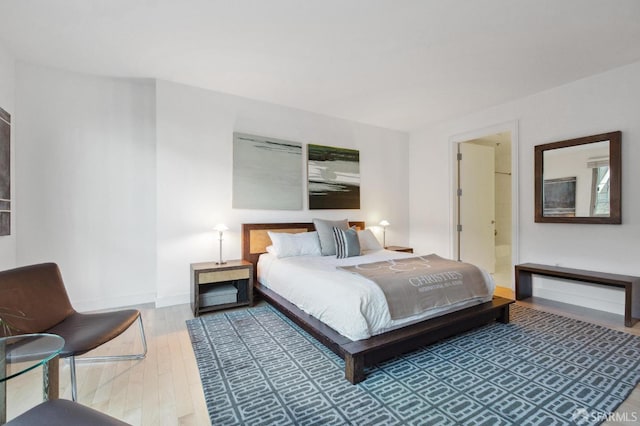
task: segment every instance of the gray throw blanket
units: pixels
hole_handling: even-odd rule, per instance
[[[401,319],[435,308],[448,306],[460,302],[484,298],[490,294],[482,273],[478,267],[470,264],[448,260],[434,254],[430,255],[370,263],[351,266],[343,266],[337,268],[353,273],[358,274],[376,283],[382,290],[386,297],[392,319]]]

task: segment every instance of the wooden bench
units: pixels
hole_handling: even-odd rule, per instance
[[[614,287],[623,288],[625,292],[625,311],[624,316],[625,326],[632,327],[640,317],[640,277],[601,272],[530,263],[515,265],[516,300],[522,300],[532,296],[532,275],[537,275],[585,282]]]

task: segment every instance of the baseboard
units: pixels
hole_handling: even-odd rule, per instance
[[[155,293],[143,293],[145,294],[130,295],[105,299],[96,300],[78,301],[72,300],[72,304],[75,309],[80,312],[85,312],[111,309],[156,302],[155,301]]]
[[[564,281],[555,285],[552,279],[545,279],[539,277],[534,279],[533,288],[533,296],[562,303],[570,304],[592,309],[611,313],[619,315],[624,315],[624,293],[623,289],[611,288],[593,284],[571,281]]]
[[[190,303],[190,294],[182,294],[178,295],[174,295],[155,299],[155,307],[158,308],[182,304]]]

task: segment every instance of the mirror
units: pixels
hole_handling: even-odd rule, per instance
[[[535,146],[535,222],[565,223],[621,224],[621,131],[607,133]]]

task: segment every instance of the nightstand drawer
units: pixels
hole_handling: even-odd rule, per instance
[[[249,269],[243,268],[244,269],[227,270],[208,272],[200,273],[196,276],[198,276],[198,284],[203,284],[226,281],[229,281],[241,279],[248,279],[250,275]]]

